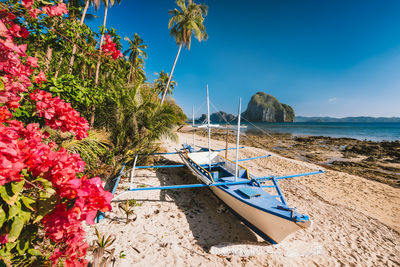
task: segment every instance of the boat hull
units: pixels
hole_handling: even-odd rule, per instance
[[[272,243],[279,243],[290,234],[302,228],[294,222],[269,213],[267,212],[247,204],[233,196],[224,190],[218,187],[210,187],[213,193],[227,205],[242,221],[264,239]]]
[[[229,207],[238,218],[257,234],[265,240],[274,244],[279,243],[290,234],[298,230],[309,227],[311,223],[310,221],[296,221],[291,218],[280,216],[273,212],[268,212],[268,208],[255,205],[243,200],[240,196],[236,195],[229,186],[210,186],[211,191]],[[212,183],[207,176],[204,175],[203,170],[198,164],[189,158],[187,154],[181,153],[180,156],[182,160],[197,178],[201,182],[208,184]]]

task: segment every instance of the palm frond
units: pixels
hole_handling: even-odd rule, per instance
[[[80,154],[81,158],[86,162],[86,167],[89,169],[96,167],[100,157],[104,155],[107,151],[107,150],[113,146],[110,138],[110,134],[104,131],[98,130],[91,130],[88,137],[81,140],[78,140],[74,138],[66,139],[61,142],[61,146],[68,150],[68,151],[72,153],[76,153]]]

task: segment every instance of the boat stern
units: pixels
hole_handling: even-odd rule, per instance
[[[303,214],[299,216],[294,216],[293,219],[296,224],[297,225],[304,229],[310,227],[312,223],[312,222],[307,215]]]

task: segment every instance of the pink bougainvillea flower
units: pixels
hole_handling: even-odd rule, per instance
[[[34,4],[34,0],[21,0],[21,4],[27,9],[29,10],[31,9],[33,4]]]
[[[6,120],[11,118],[12,116],[11,112],[10,112],[6,106],[2,106],[1,108],[0,106],[0,123],[6,121]]]
[[[32,18],[37,19],[38,19],[38,16],[43,13],[40,9],[31,9],[30,11],[29,9],[29,14]]]
[[[46,125],[54,129],[58,129],[64,132],[68,131],[75,134],[77,139],[79,140],[88,136],[87,132],[89,128],[88,122],[82,116],[81,118],[79,114],[76,110],[71,107],[70,103],[67,103],[63,100],[58,97],[53,98],[51,94],[47,92],[39,90],[34,91],[36,92],[29,94],[32,100],[36,101],[36,106],[39,112],[39,116],[46,118]]]
[[[26,59],[26,64],[30,66],[31,68],[35,68],[39,67],[38,62],[38,58],[29,56]]]
[[[6,244],[8,240],[8,234],[4,234],[6,235],[0,235],[0,244]]]
[[[8,30],[4,23],[2,23],[4,22],[0,20],[0,36],[1,36],[5,37],[8,32]]]
[[[68,8],[67,10],[66,4],[61,2],[57,5],[51,6],[46,6],[42,8],[43,12],[44,12],[50,17],[58,16],[62,16],[63,14],[67,14],[68,12]]]
[[[105,34],[105,43],[106,44],[102,45],[101,49],[106,55],[110,56],[114,59],[117,59],[118,57],[122,57],[122,53],[116,48],[116,44],[112,41],[111,37],[107,34]]]
[[[79,173],[83,172],[85,163],[78,154],[72,154],[49,139],[49,133],[43,132],[38,123],[31,123],[25,126],[22,122],[14,119],[10,109],[18,108],[22,93],[29,93],[30,99],[35,102],[38,116],[43,117],[46,125],[54,129],[72,132],[78,140],[87,137],[89,124],[70,104],[48,92],[37,90],[37,86],[47,80],[44,74],[41,70],[35,78],[33,74],[38,67],[38,58],[26,56],[27,45],[20,40],[27,37],[29,33],[23,25],[16,22],[16,16],[10,12],[0,12],[0,70],[4,87],[0,91],[0,186],[16,181],[21,179],[23,170],[34,178],[39,176],[49,181],[57,194],[58,203],[55,208],[41,220],[45,234],[54,244],[54,249],[49,258],[55,266],[62,258],[65,266],[86,266],[88,262],[84,259],[88,246],[82,224],[83,220],[91,224],[98,210],[107,211],[111,209],[110,202],[113,194],[105,191],[99,178],[88,179],[85,175],[81,179]],[[60,16],[69,12],[63,2],[56,5],[42,8],[50,16]],[[35,0],[22,0],[22,6],[27,9],[32,17],[36,17],[42,11],[32,8]],[[120,54],[114,43],[110,42],[111,38],[108,38],[107,49],[111,56],[116,57]],[[0,238],[0,244],[8,243],[8,234],[2,234]],[[31,186],[25,183],[25,187]],[[31,80],[36,81],[33,85]]]
[[[41,70],[38,75],[35,78],[35,82],[36,84],[41,85],[42,83],[47,81],[46,78],[45,74],[44,74]]]

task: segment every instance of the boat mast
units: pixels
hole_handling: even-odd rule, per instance
[[[239,142],[240,130],[241,112],[241,97],[239,100],[238,117],[238,125],[237,134],[236,151],[236,156],[235,173],[235,181],[237,181],[238,173],[238,169],[239,151]]]
[[[227,123],[226,128],[226,145],[225,154],[225,158],[228,159],[228,142],[229,134],[229,130],[228,126],[229,126]]]
[[[193,149],[195,146],[195,127],[194,129],[195,121],[194,108],[194,104],[192,107],[192,119],[193,135]]]
[[[209,160],[209,170],[211,170],[211,141],[210,122],[210,115],[209,98],[209,94],[208,83],[207,86],[207,118],[208,138],[208,142]]]

